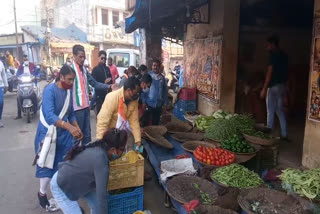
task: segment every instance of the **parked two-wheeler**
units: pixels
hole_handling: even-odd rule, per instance
[[[18,77],[18,88],[17,97],[19,102],[18,103],[22,112],[27,118],[27,122],[30,123],[32,118],[36,112],[38,110],[39,110],[42,103],[42,95],[40,89],[36,84],[37,78],[30,74],[23,74]],[[33,100],[35,101],[36,99],[36,103],[34,103],[32,98],[37,98]],[[34,105],[37,105],[36,110],[35,109]]]

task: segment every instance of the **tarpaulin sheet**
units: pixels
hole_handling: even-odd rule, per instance
[[[148,154],[149,160],[156,173],[159,178],[160,176],[160,167],[161,161],[163,161],[173,159],[178,155],[188,153],[193,160],[193,162],[199,166],[199,169],[203,168],[202,167],[196,160],[192,154],[183,150],[180,143],[172,138],[170,136],[166,137],[169,142],[173,144],[174,148],[175,149],[166,149],[146,140],[143,139],[143,144],[144,148]],[[179,214],[187,214],[186,210],[184,209],[182,204],[172,199],[171,200],[172,204],[175,208]],[[162,185],[165,190],[166,188],[166,183],[162,182],[161,181],[161,185]]]

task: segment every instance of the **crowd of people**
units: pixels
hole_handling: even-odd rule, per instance
[[[160,72],[161,64],[160,60],[153,60],[151,72],[144,64],[137,68],[130,66],[121,78],[120,83],[116,83],[120,77],[118,71],[111,58],[107,58],[106,52],[102,50],[98,53],[99,64],[90,71],[85,63],[86,57],[84,47],[76,44],[73,48],[73,57],[69,57],[61,69],[57,79],[45,86],[43,93],[43,101],[40,110],[40,118],[34,141],[35,149],[34,165],[36,165],[36,176],[40,182],[38,197],[40,206],[49,211],[53,211],[57,208],[55,204],[65,213],[82,213],[76,200],[83,197],[87,202],[93,213],[107,213],[108,208],[106,187],[108,181],[109,161],[119,158],[124,151],[134,150],[138,152],[142,152],[141,133],[140,126],[159,125],[161,113],[168,101],[166,78]],[[3,106],[4,94],[8,86],[4,64],[0,60],[0,122]],[[16,75],[27,73],[31,75],[38,75],[34,64],[28,61],[28,57],[24,55],[23,62],[17,69]],[[95,105],[97,117],[96,128],[96,140],[92,143],[90,117],[91,101],[95,99]],[[51,181],[51,190],[56,203],[49,203],[47,193]],[[7,56],[6,61],[11,66],[15,66],[13,57]],[[21,118],[21,110],[19,109],[16,119]],[[94,88],[94,95],[90,95],[90,88]]]

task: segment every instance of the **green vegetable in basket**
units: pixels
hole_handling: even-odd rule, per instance
[[[210,197],[208,193],[204,192],[200,189],[199,185],[195,183],[193,183],[193,185],[200,193],[202,204],[210,204],[212,203],[212,199]]]
[[[212,172],[211,177],[212,178],[218,182],[227,186],[231,187],[240,188],[240,189],[245,188],[257,187],[263,184],[263,180],[255,173],[249,170],[243,166],[238,164],[232,164],[227,166],[219,168]]]
[[[271,139],[271,136],[268,134],[264,133],[260,131],[257,131],[254,129],[250,130],[246,130],[244,133],[243,131],[243,134],[247,134],[248,135],[253,136],[264,139]]]
[[[205,131],[210,125],[211,123],[215,118],[212,116],[202,116],[198,117],[195,121],[195,125],[197,129],[198,128],[201,131]]]
[[[296,169],[291,169],[289,168],[284,170],[280,176],[281,181],[282,179],[282,187],[288,191],[290,192],[294,192],[309,199],[320,199],[320,169],[312,169],[303,171]]]
[[[234,135],[229,138],[221,142],[223,148],[236,153],[251,153],[255,152],[254,146],[253,148],[249,143],[248,145],[247,141],[244,138],[239,136],[240,135]]]
[[[233,116],[229,119],[217,119],[213,120],[210,126],[206,131],[205,136],[211,140],[215,140],[222,141],[227,139],[231,136],[236,135],[243,133],[248,130],[252,130],[254,126],[254,120],[252,116],[248,115],[234,115],[236,116]]]

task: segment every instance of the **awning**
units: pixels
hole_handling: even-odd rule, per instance
[[[207,4],[209,0],[189,0],[187,5],[185,0],[136,0],[136,5],[133,14],[129,17],[125,19],[125,33],[131,33],[139,28],[146,28],[149,24],[158,23],[165,19],[170,17],[174,17],[178,13],[186,11],[188,5],[190,11],[203,5]],[[151,8],[148,6],[151,2]]]

